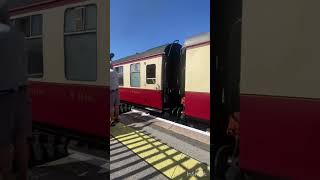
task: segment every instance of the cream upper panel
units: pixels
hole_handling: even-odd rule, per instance
[[[185,91],[198,92],[204,92],[209,93],[210,91],[210,45],[207,45],[203,46],[187,48],[186,52],[186,56],[185,85]]]
[[[318,7],[320,7],[320,1],[281,0],[283,1],[271,0],[267,1],[245,0],[243,4],[242,46],[241,85],[241,93],[297,97],[320,98],[320,75],[319,71],[320,63],[320,24],[319,20],[320,14]]]
[[[123,71],[124,85],[119,87],[132,88],[137,88],[155,90],[161,90],[162,88],[162,83],[161,85],[162,79],[161,77],[162,73],[162,57],[160,56],[152,58],[151,58],[140,61],[133,62],[129,64],[126,64],[114,66],[115,67],[123,66]],[[130,64],[140,63],[140,87],[131,87],[130,84]],[[156,66],[156,83],[154,84],[147,84],[146,81],[146,66],[151,64],[155,64]]]
[[[71,84],[81,84],[96,85],[109,86],[109,64],[107,60],[109,57],[109,23],[109,1],[103,0],[91,0],[82,2],[40,11],[16,16],[12,18],[22,17],[31,15],[36,14],[43,14],[43,68],[44,74],[43,78],[30,78],[32,81],[49,82]],[[75,81],[67,80],[65,76],[64,42],[64,28],[65,10],[72,7],[86,5],[90,4],[96,4],[97,8],[97,77],[97,81]]]

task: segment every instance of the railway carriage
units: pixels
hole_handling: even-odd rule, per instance
[[[168,44],[148,50],[142,53],[120,59],[112,62],[113,65],[120,77],[119,81],[120,87],[120,98],[122,102],[137,106],[141,106],[158,112],[171,111],[180,105],[180,77],[175,75],[181,71],[180,64],[180,53],[181,45],[175,43]]]
[[[204,33],[188,38],[185,42],[182,51],[182,61],[184,69],[183,76],[184,74],[184,81],[182,90],[184,93],[184,110],[185,116],[190,118],[199,120],[210,124],[210,33]]]
[[[255,1],[243,1],[242,49],[241,68],[241,120],[242,134],[240,148],[240,153],[241,168],[270,175],[294,179],[319,179],[319,164],[320,156],[317,155],[320,149],[318,141],[319,136],[316,130],[320,128],[320,116],[319,112],[320,106],[320,79],[318,67],[320,66],[319,33],[320,27],[319,23],[314,23],[320,15],[317,8],[320,4],[317,0],[306,4],[297,0],[280,2],[267,1],[259,4]],[[268,12],[269,7],[273,9],[272,13]],[[254,6],[256,10],[249,8]],[[283,13],[284,8],[286,13]]]
[[[168,44],[148,50],[144,52],[113,61],[112,63],[116,71],[119,73],[120,95],[121,103],[142,107],[149,110],[159,112],[163,114],[169,114],[173,120],[184,124],[190,125],[195,122],[200,124],[199,128],[208,129],[210,122],[210,33],[204,33],[188,38],[183,46],[177,43]]]
[[[108,144],[109,128],[108,118],[109,116],[108,104],[109,100],[109,73],[108,69],[109,49],[109,5],[107,0],[47,0],[14,6],[10,11],[12,24],[21,31],[25,33],[27,47],[26,50],[28,60],[29,82],[28,92],[32,101],[32,116],[34,129],[41,130],[65,137],[80,139],[84,139],[87,141],[96,141],[104,144]]]
[[[224,26],[219,27],[219,37],[217,41],[219,48],[215,62],[218,66],[216,72],[219,76],[214,86],[220,86],[217,90],[218,95],[216,100],[218,101],[215,112],[220,116],[218,120],[221,124],[225,121],[223,107],[229,106],[228,102],[223,103],[221,99],[228,99],[231,94],[222,92],[231,92],[233,88],[238,89],[238,98],[240,98],[241,127],[240,148],[238,169],[233,167],[228,170],[223,166],[215,170],[215,174],[222,174],[229,176],[242,170],[248,179],[301,179],[308,180],[319,179],[319,155],[320,147],[318,142],[319,136],[316,130],[320,128],[320,116],[319,112],[320,106],[320,78],[318,68],[320,64],[319,37],[320,24],[316,23],[320,14],[318,9],[320,2],[316,1],[305,2],[296,0],[272,1],[257,1],[253,0],[241,1],[230,0],[222,2],[224,12],[221,11],[220,21],[224,21]],[[214,134],[225,142],[218,144],[218,139],[213,146],[224,144],[217,153],[215,167],[221,162],[231,165],[232,149],[225,148],[233,144],[223,139],[221,135]],[[220,131],[223,135],[227,129],[219,127],[213,131]],[[232,86],[232,81],[238,82],[239,87]],[[226,73],[233,78],[224,79]],[[238,21],[239,17],[243,20]]]

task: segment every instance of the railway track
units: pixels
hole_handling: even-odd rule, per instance
[[[105,151],[107,150],[105,145],[100,144],[70,137],[62,136],[37,129],[33,131],[33,135],[30,146],[30,151],[31,159],[29,162],[29,166],[30,168],[60,159],[69,156],[71,152],[70,149],[86,149],[91,151],[95,150],[100,151]]]
[[[210,125],[189,119],[185,118],[183,115],[179,117],[175,116],[170,113],[151,110],[144,108],[136,106],[125,104],[121,104],[120,107],[120,114],[126,113],[131,111],[132,110],[137,110],[156,117],[169,121],[176,123],[193,128],[206,132],[210,132]]]

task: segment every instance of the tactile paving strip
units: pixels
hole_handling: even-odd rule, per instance
[[[117,123],[117,125],[111,128],[111,133],[114,138],[123,144],[148,163],[163,174],[170,179],[187,179],[194,180],[199,179],[203,180],[210,179],[210,167],[206,164],[200,162],[184,154],[149,136],[142,132],[129,127],[121,123]]]

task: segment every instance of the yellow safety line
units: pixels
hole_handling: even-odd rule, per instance
[[[180,152],[141,132],[127,126],[121,123],[117,123],[117,125],[111,128],[111,133],[114,138],[123,144],[152,166],[163,174],[170,179],[176,179],[183,180],[187,179],[194,180],[205,180],[210,179],[210,166],[200,162]]]

